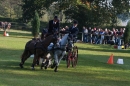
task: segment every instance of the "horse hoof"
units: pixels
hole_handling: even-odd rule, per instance
[[[54,67],[52,64],[51,66],[52,70]]]
[[[45,64],[43,63],[42,63],[41,68],[42,70],[44,66],[45,68]]]
[[[42,65],[41,68],[42,69],[43,69]]]
[[[41,66],[44,67],[45,65],[43,62]]]
[[[23,68],[23,65],[21,64],[19,64],[20,68]]]
[[[54,65],[51,65],[52,70],[55,66],[56,68],[56,64],[52,64]]]
[[[47,69],[47,66],[43,67],[46,69]]]
[[[33,67],[30,68],[33,70],[35,70],[35,68]]]
[[[36,65],[39,65],[39,62],[37,62]]]
[[[54,70],[54,72],[59,72],[56,70]]]

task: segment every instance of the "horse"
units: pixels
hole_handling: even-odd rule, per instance
[[[50,35],[50,37],[49,35],[46,40],[45,38],[44,42],[43,40],[39,38],[37,39],[33,39],[29,41],[26,43],[24,51],[22,55],[21,56],[21,63],[19,65],[22,69],[23,67],[23,65],[28,58],[33,54],[35,54],[35,49],[36,49],[35,45],[40,42],[40,43],[45,42],[50,43],[50,41],[48,40],[48,42],[47,39],[49,39],[50,39],[52,42],[54,38],[53,35]],[[39,65],[39,59],[37,59],[38,63]],[[56,40],[57,40],[57,39],[56,38]]]
[[[23,65],[28,58],[33,54],[35,53],[35,44],[38,42],[43,41],[39,38],[35,39],[33,37],[33,39],[28,41],[25,45],[25,47],[24,51],[21,56],[21,63],[19,65],[22,69],[23,67]]]
[[[59,44],[55,45],[54,44],[54,49],[51,53],[51,56],[54,56],[54,62],[52,66],[51,67],[51,68],[55,68],[54,71],[55,72],[57,72],[57,69],[60,63],[60,62],[66,54],[66,47],[73,47],[73,43],[72,42],[69,38],[69,34],[65,34],[61,40],[60,39]],[[52,54],[52,52],[53,52],[53,53]]]
[[[50,33],[49,35],[47,29],[43,29],[41,35],[41,39],[45,39],[47,36],[51,35]]]
[[[45,59],[48,59],[46,57],[48,53],[48,50],[47,49],[50,44],[51,43],[56,44],[58,39],[56,35],[54,34],[55,35],[51,35],[45,38],[45,40],[41,42],[37,42],[35,45],[35,52],[33,62],[31,68],[32,66],[32,70],[36,69],[34,67],[36,63],[36,59],[37,60],[41,57]],[[43,64],[42,63],[42,65],[43,65]]]

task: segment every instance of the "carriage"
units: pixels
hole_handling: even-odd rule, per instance
[[[73,68],[74,67],[77,65],[78,59],[78,48],[79,47],[75,46],[73,48],[68,50],[67,57],[66,55],[67,59],[66,57],[67,68],[71,66],[70,65],[71,63]]]
[[[77,65],[78,59],[78,47],[74,45],[75,41],[74,39],[69,37],[69,34],[65,34],[61,40],[58,45],[60,46],[56,47],[58,46],[55,47],[53,53],[54,51],[54,56],[53,54],[54,58],[54,63],[52,68],[56,67],[55,68],[54,72],[55,71],[57,71],[57,68],[61,60],[61,59],[65,58],[66,59],[67,67],[68,68],[69,68],[71,63],[73,68],[74,67]]]
[[[23,68],[23,65],[26,59],[32,54],[34,54],[34,57],[33,62],[31,67],[32,67],[33,70],[36,63],[37,63],[36,61],[41,57],[45,59],[46,59],[46,57],[48,53],[51,54],[52,58],[54,58],[54,61],[52,66],[50,67],[55,69],[54,70],[56,73],[57,71],[57,69],[59,65],[61,60],[62,60],[64,56],[66,55],[67,68],[71,65],[69,64],[72,63],[72,67],[75,67],[77,65],[78,57],[78,48],[77,46],[73,46],[74,44],[74,42],[70,40],[68,40],[69,36],[69,34],[65,34],[63,38],[58,42],[55,41],[57,41],[57,38],[53,37],[53,35],[50,36],[44,39],[44,41],[35,43],[35,42],[31,40],[31,43],[30,41],[26,44],[25,49],[22,55],[21,60],[20,67]],[[48,51],[49,44],[51,43],[52,41],[54,44],[54,46],[50,47],[53,49]],[[46,70],[47,66],[46,68],[47,65],[45,65],[49,63],[47,62],[43,63],[42,62],[41,68],[42,70],[42,67],[45,67]],[[68,51],[67,56],[66,53],[66,44],[67,46],[67,51],[68,49],[67,53]],[[59,43],[58,47],[57,45]],[[31,44],[32,41],[32,46]],[[33,46],[33,50],[32,48]],[[59,46],[60,45],[60,48]],[[29,49],[30,48],[32,49]]]

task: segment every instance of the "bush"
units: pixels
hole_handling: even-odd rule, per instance
[[[37,38],[39,34],[40,24],[39,16],[37,12],[38,11],[35,11],[35,15],[32,22],[32,36],[33,34],[34,38]]]

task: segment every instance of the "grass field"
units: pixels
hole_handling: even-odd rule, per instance
[[[42,69],[41,71],[40,66],[36,66],[34,71],[30,69],[30,67],[32,63],[33,58],[29,58],[25,63],[24,65],[24,69],[21,69],[19,66],[20,61],[20,57],[24,49],[25,43],[31,39],[32,37],[30,32],[14,30],[12,30],[8,32],[10,36],[8,37],[4,37],[3,35],[3,31],[0,31],[0,86],[130,86],[130,49],[123,50],[119,50],[113,49],[113,46],[109,45],[97,45],[82,43],[77,43],[76,45],[78,46],[79,50],[79,55],[78,64],[75,68],[69,67],[71,68],[66,68],[66,63],[65,61],[61,61],[61,63],[59,67],[58,72],[54,72],[53,69],[49,68],[46,70]],[[110,65],[111,64],[107,64],[107,62],[111,54],[115,55],[114,56],[114,64]],[[116,63],[118,58],[122,58],[125,64],[121,65],[120,65]]]

